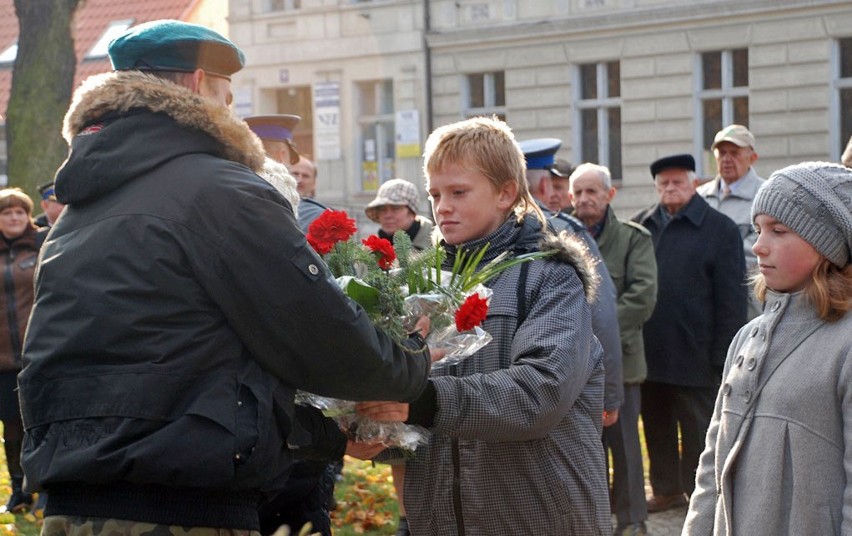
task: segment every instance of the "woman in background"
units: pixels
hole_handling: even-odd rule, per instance
[[[18,188],[0,189],[0,231],[3,239],[0,243],[0,263],[3,275],[3,291],[0,295],[3,313],[0,317],[0,420],[3,424],[5,453],[12,486],[12,493],[5,507],[6,512],[19,512],[32,506],[33,496],[23,491],[23,472],[20,459],[23,436],[23,428],[16,388],[17,375],[21,370],[22,343],[34,296],[33,280],[39,249],[46,231],[39,231],[32,220],[33,200]]]

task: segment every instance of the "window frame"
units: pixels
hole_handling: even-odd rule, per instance
[[[395,137],[395,119],[394,82],[392,78],[380,79],[355,81],[355,94],[358,106],[355,124],[357,129],[356,136],[358,143],[357,157],[358,168],[355,176],[359,178],[357,191],[364,193],[374,193],[382,183],[393,178],[396,166]],[[367,162],[366,157],[365,143],[366,139],[365,130],[370,127],[374,127],[376,132],[375,141],[377,185],[375,189],[365,188],[364,173],[364,163]],[[365,113],[363,100],[365,87],[372,86],[372,91],[374,95],[373,113],[369,114]],[[389,102],[390,109],[383,109],[383,104]],[[389,154],[385,154],[385,148],[390,144]]]
[[[849,54],[852,55],[852,35],[833,39],[830,52],[830,89],[829,117],[837,119],[830,120],[829,129],[829,161],[839,162],[844,149],[850,138],[842,139],[841,94],[845,90],[852,91],[852,76],[841,78],[841,41],[849,41]]]
[[[506,75],[504,70],[497,70],[493,71],[462,73],[461,94],[462,104],[461,119],[465,119],[478,116],[490,116],[495,115],[504,120],[506,117],[506,105],[505,101],[506,93],[506,87],[505,83]],[[471,99],[471,76],[482,76],[483,94],[483,106],[477,107],[472,106]],[[501,74],[503,82],[502,94],[504,103],[500,104],[496,102],[498,93],[497,89],[496,78],[496,74]]]
[[[621,143],[622,160],[620,169],[616,170],[611,169],[610,155],[611,151],[610,128],[608,113],[611,108],[623,109],[623,99],[621,95],[621,59],[610,59],[593,62],[572,64],[572,98],[573,102],[572,135],[573,158],[576,163],[590,161],[583,155],[586,151],[583,142],[583,124],[582,115],[584,110],[596,109],[597,113],[597,121],[598,127],[597,138],[598,164],[609,168],[611,173],[614,184],[619,184],[623,178],[623,143]],[[582,69],[586,65],[596,65],[596,97],[588,99],[583,98],[582,91],[583,86]],[[608,96],[609,80],[608,66],[611,62],[619,65],[619,95],[615,97]]]
[[[706,50],[698,51],[694,58],[694,80],[695,84],[694,93],[694,154],[701,155],[696,164],[696,175],[703,178],[708,172],[705,168],[704,151],[710,151],[709,144],[705,148],[704,135],[705,120],[703,110],[704,100],[720,100],[722,105],[722,128],[734,122],[734,99],[745,97],[749,103],[749,116],[751,115],[750,100],[750,85],[742,86],[733,86],[734,71],[733,52],[746,49],[747,55],[747,71],[750,71],[750,53],[749,46],[719,50]],[[703,55],[709,53],[721,53],[721,88],[715,89],[704,89]],[[749,127],[748,120],[744,126]],[[749,84],[752,79],[749,73]],[[708,156],[712,157],[712,150]]]
[[[302,0],[266,0],[266,6],[269,13],[280,13],[296,11],[302,9]],[[276,5],[277,3],[281,3],[280,7]]]

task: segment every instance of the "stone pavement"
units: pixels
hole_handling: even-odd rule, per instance
[[[648,532],[648,536],[680,536],[687,510],[687,506],[683,506],[658,513],[650,514],[647,524]]]
[[[648,531],[648,536],[680,536],[687,510],[687,506],[682,506],[658,513],[649,514],[649,518],[646,524]],[[613,527],[616,523],[615,519],[613,516]]]

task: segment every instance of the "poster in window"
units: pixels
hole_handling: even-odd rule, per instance
[[[338,82],[315,83],[313,87],[314,97],[314,140],[317,160],[336,160],[341,158],[340,107],[340,88]]]
[[[421,155],[419,114],[418,110],[402,110],[395,113],[395,130],[396,134],[395,147],[396,158],[419,158]]]

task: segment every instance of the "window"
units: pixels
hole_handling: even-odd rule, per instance
[[[503,71],[496,72],[469,74],[465,77],[462,91],[463,105],[463,116],[467,118],[478,116],[486,116],[497,115],[500,119],[505,120],[505,77]]]
[[[359,116],[357,120],[359,130],[361,157],[361,190],[367,192],[377,190],[379,184],[394,178],[395,168],[395,121],[392,79],[358,83],[356,88]]]
[[[613,180],[619,180],[622,176],[621,127],[620,63],[616,61],[577,65],[575,70],[574,99],[575,103],[574,134],[574,144],[577,162],[590,162],[609,167]]]
[[[837,40],[832,57],[832,71],[833,84],[831,117],[837,118],[830,127],[830,160],[839,161],[841,155],[852,134],[852,37]]]
[[[17,43],[18,42],[14,43],[1,53],[0,54],[0,64],[10,64],[14,63],[17,55],[18,47]]]
[[[269,11],[288,11],[301,9],[301,0],[269,0]]]
[[[85,57],[85,59],[96,59],[108,57],[108,46],[111,41],[122,34],[133,24],[133,20],[119,20],[111,22],[99,39],[93,46]]]
[[[715,159],[710,149],[716,133],[727,125],[735,123],[749,127],[749,78],[748,49],[736,49],[732,50],[707,52],[700,54],[697,79],[698,83],[698,118],[697,123],[701,130],[697,140],[701,142],[696,153],[704,155],[697,171],[699,175],[713,176],[717,173]]]

